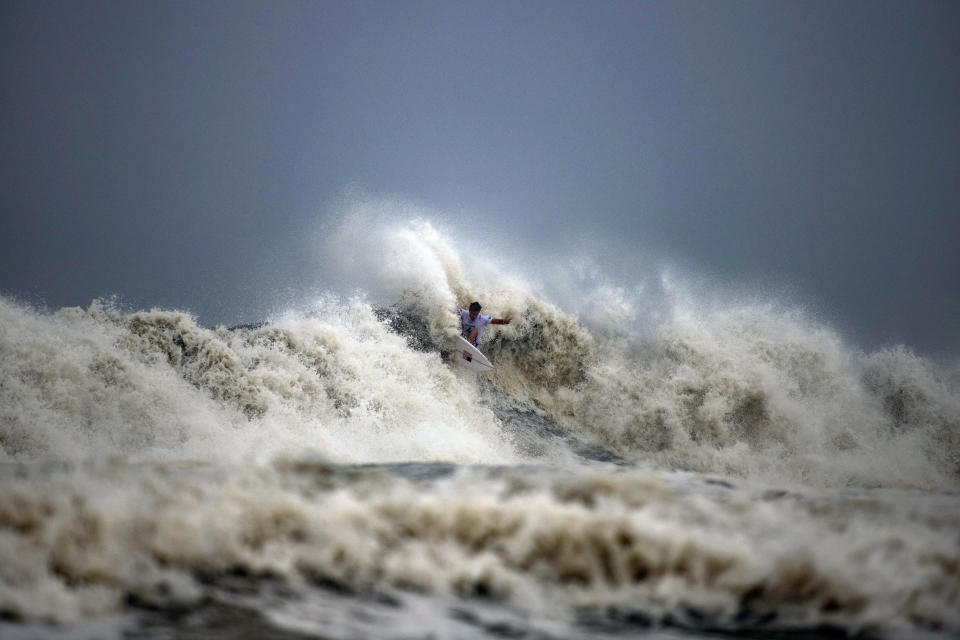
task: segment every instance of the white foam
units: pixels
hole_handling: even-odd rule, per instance
[[[311,582],[322,581],[362,593],[408,589],[441,596],[482,597],[541,618],[571,622],[577,613],[594,612],[600,616],[637,613],[653,621],[707,621],[715,626],[746,624],[773,614],[780,626],[812,628],[828,624],[852,631],[936,626],[955,632],[960,629],[956,583],[960,552],[955,535],[960,519],[955,497],[889,494],[823,495],[812,492],[776,500],[761,499],[752,487],[706,490],[701,479],[640,472],[538,473],[517,470],[497,477],[466,471],[430,484],[414,483],[373,471],[342,470],[300,459],[252,468],[113,464],[5,473],[0,489],[0,584],[0,608],[24,617],[67,621],[119,610],[127,593],[153,606],[192,605],[206,592],[194,575],[219,576],[231,571],[280,577],[291,590],[307,591]]]
[[[127,314],[94,303],[89,310],[70,309],[51,316],[37,313],[4,300],[0,307],[3,393],[0,452],[12,460],[63,459],[125,455],[154,459],[226,460],[250,457],[269,458],[282,452],[312,450],[339,461],[451,460],[461,462],[507,462],[517,460],[500,433],[492,413],[476,404],[469,379],[458,378],[436,355],[415,352],[377,321],[368,305],[361,302],[320,302],[308,315],[291,313],[277,318],[266,328],[233,331],[200,328],[189,314],[159,310]]]

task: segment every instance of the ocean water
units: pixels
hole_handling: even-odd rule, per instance
[[[802,313],[759,303],[698,306],[673,299],[641,319],[634,291],[605,285],[549,297],[518,276],[462,266],[467,257],[427,222],[385,227],[376,238],[378,261],[365,263],[355,242],[344,263],[370,279],[356,297],[325,296],[243,327],[206,327],[182,310],[127,310],[98,299],[85,308],[40,310],[0,297],[0,636],[7,638],[812,638],[816,637],[943,638],[960,636],[960,404],[957,369],[898,347],[862,352]],[[497,368],[488,375],[462,371],[450,352],[457,319],[448,310],[474,300],[513,323],[489,328],[481,347]],[[335,245],[354,232],[349,221],[330,237]],[[371,302],[375,290],[392,304]]]

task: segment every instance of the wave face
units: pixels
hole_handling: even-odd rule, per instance
[[[250,326],[206,328],[188,313],[173,310],[125,311],[105,301],[46,313],[0,297],[0,615],[6,631],[30,634],[33,624],[78,625],[120,612],[139,617],[190,607],[242,608],[237,638],[254,611],[267,611],[267,628],[337,637],[425,633],[441,623],[454,634],[487,637],[500,623],[520,633],[582,637],[669,624],[681,630],[838,627],[846,632],[924,629],[960,633],[960,539],[960,397],[956,372],[899,346],[866,354],[845,344],[835,332],[796,310],[759,302],[700,305],[669,277],[633,288],[604,280],[600,269],[560,266],[535,286],[514,267],[506,276],[423,220],[392,224],[386,204],[357,205],[327,237],[330,274],[367,293],[345,298],[332,295]],[[482,347],[497,369],[484,377],[458,370],[449,351],[457,328],[452,309],[474,300],[512,324],[488,328]],[[331,618],[345,601],[375,622]],[[433,611],[425,628],[407,625],[423,607]]]

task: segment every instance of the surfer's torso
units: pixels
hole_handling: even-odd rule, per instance
[[[485,326],[493,320],[492,316],[479,314],[475,319],[471,319],[469,311],[465,309],[460,309],[459,313],[461,324],[461,334],[464,338],[468,338],[472,329],[477,328],[477,335],[476,339],[473,343],[475,347],[479,342],[483,334]]]

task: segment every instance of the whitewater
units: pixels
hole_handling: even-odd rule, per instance
[[[167,309],[133,310],[108,300],[50,311],[0,296],[0,634],[5,638],[244,637],[311,638],[668,638],[861,636],[875,638],[960,636],[960,381],[956,365],[918,355],[903,345],[863,352],[802,310],[761,300],[710,302],[680,293],[669,275],[659,274],[658,292],[604,280],[602,269],[577,267],[580,285],[554,277],[569,265],[547,263],[541,279],[465,248],[462,239],[422,218],[399,222],[366,202],[346,214],[322,239],[328,273],[343,280],[352,294],[327,292],[240,327],[204,327],[190,312]],[[475,301],[512,324],[488,328],[481,346],[496,370],[480,375],[457,368],[451,346],[458,329],[454,310]]]

